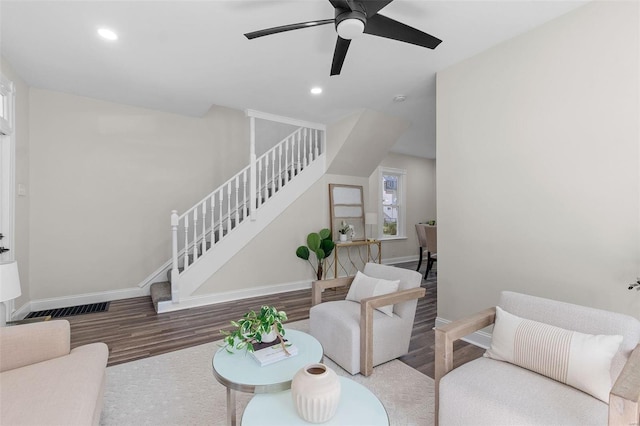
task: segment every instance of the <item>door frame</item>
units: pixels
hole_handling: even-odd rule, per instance
[[[15,85],[0,72],[0,196],[0,232],[4,233],[4,238],[0,241],[0,245],[9,248],[8,252],[0,254],[0,261],[6,261],[15,260]]]

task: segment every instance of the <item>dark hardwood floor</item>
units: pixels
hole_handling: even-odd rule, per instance
[[[220,330],[229,328],[229,321],[238,319],[249,310],[257,310],[262,305],[273,305],[287,313],[290,322],[308,318],[311,304],[311,290],[301,290],[292,292],[235,301],[163,314],[155,313],[150,297],[143,297],[112,301],[108,312],[66,317],[71,325],[71,348],[93,342],[105,342],[109,348],[109,365],[114,365],[201,344],[220,340]],[[437,307],[437,287],[435,274],[432,270],[428,280],[423,280],[422,286],[426,288],[426,295],[418,303],[409,353],[400,359],[410,366],[434,378],[434,349],[435,335],[433,330]],[[456,366],[477,358],[485,351],[460,341],[454,346],[454,358]],[[344,299],[347,290],[325,291],[323,300]],[[417,263],[411,262],[395,266],[416,269]]]

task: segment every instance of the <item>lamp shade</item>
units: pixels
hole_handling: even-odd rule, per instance
[[[377,213],[365,213],[365,224],[370,225],[378,224],[377,223]]]
[[[0,302],[2,302],[14,299],[20,296],[21,292],[18,269],[17,263],[15,260],[10,262],[4,262],[0,263]]]

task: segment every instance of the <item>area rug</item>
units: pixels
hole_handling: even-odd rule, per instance
[[[224,425],[226,420],[226,388],[213,378],[211,362],[213,354],[219,347],[219,342],[214,342],[106,368],[107,379],[101,425]],[[388,413],[391,425],[433,425],[434,384],[432,379],[399,361],[395,360],[376,367],[372,376],[350,375],[325,356],[325,363],[340,375],[348,377],[365,386],[379,398]],[[237,392],[238,419],[241,415],[252,394]],[[286,324],[287,328],[308,331],[308,320]]]

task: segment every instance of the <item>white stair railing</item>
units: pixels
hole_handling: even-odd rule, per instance
[[[324,131],[319,128],[300,127],[241,171],[181,215],[175,209],[171,214],[172,252],[172,267],[171,271],[172,299],[174,303],[179,302],[180,276],[194,265],[247,219],[256,220],[256,215],[262,205],[270,199],[306,167],[318,159],[324,152]]]

